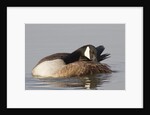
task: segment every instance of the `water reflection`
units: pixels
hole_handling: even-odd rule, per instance
[[[104,75],[87,76],[83,77],[65,78],[52,78],[40,79],[41,82],[39,82],[41,83],[35,86],[39,87],[43,86],[47,88],[48,87],[50,87],[52,90],[52,86],[53,87],[57,89],[61,88],[65,89],[63,88],[74,89],[95,89],[95,90],[99,87],[105,82],[109,82],[109,77],[111,77],[111,74],[106,74]]]
[[[88,89],[96,89],[98,85],[102,84],[101,83],[101,79],[99,77],[93,76],[90,76],[81,78],[80,79],[83,85],[83,88]]]

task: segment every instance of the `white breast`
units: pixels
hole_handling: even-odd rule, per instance
[[[61,59],[57,59],[55,60],[45,61],[36,66],[32,71],[32,74],[35,76],[42,77],[40,78],[45,77],[53,76],[54,73],[66,65],[64,61]]]

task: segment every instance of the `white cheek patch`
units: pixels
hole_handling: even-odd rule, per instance
[[[89,46],[88,46],[85,51],[84,54],[86,57],[90,59],[90,50]]]

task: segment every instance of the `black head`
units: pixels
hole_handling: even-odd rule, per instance
[[[70,63],[81,60],[90,61],[96,61],[97,63],[97,52],[96,48],[92,45],[87,45],[83,46],[73,52],[64,59],[64,60],[66,63]]]
[[[97,61],[97,52],[96,48],[92,45],[86,45],[82,47],[77,50],[78,51],[80,51],[80,59],[81,59],[84,58],[82,59],[86,58],[91,61]]]

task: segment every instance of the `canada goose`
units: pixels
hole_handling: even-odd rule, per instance
[[[91,75],[101,73],[110,73],[111,71],[107,65],[105,64],[97,63],[107,58],[108,58],[109,54],[105,54],[101,55],[102,51],[103,53],[104,47],[102,46],[100,46],[96,48],[92,45],[86,45],[84,46],[83,46],[71,53],[57,53],[46,57],[40,60],[37,65],[33,68],[32,73],[33,76],[38,78],[55,77],[69,77],[78,76]]]

